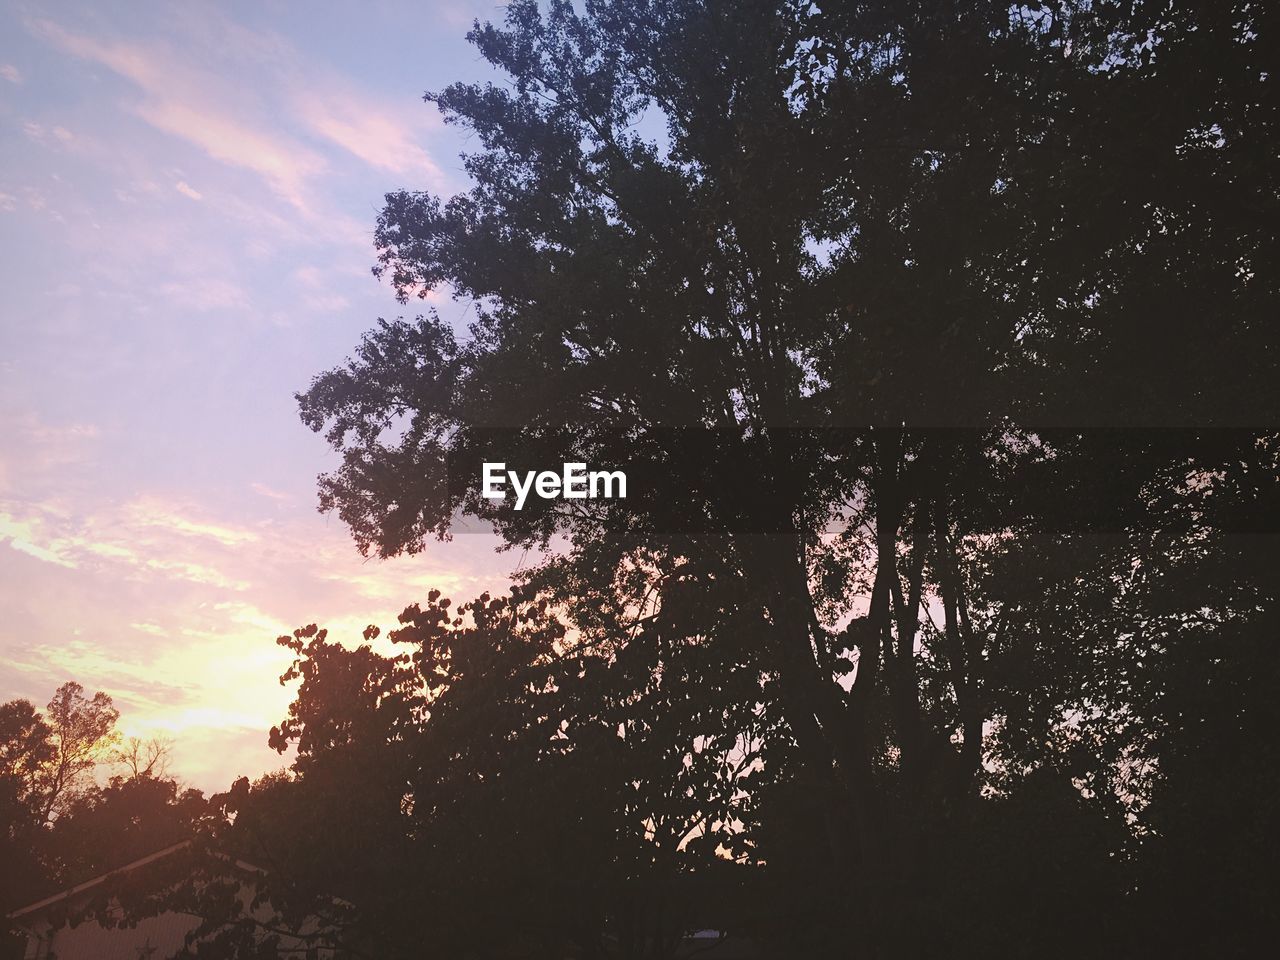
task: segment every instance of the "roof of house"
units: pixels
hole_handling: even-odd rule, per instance
[[[43,899],[8,913],[8,920],[17,920],[54,904],[71,898],[80,893],[91,889],[110,879],[156,861],[190,845],[191,840],[184,840],[151,854]]]

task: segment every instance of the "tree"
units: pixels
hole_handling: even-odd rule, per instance
[[[55,759],[55,749],[52,743],[53,731],[28,700],[15,700],[0,705],[0,777],[5,786],[6,803],[29,807],[39,806],[36,800],[43,777],[42,771]]]
[[[0,821],[6,826],[0,840],[5,855],[0,858],[0,906],[14,906],[55,881],[61,875],[47,845],[50,826],[71,807],[96,788],[92,775],[97,765],[107,757],[118,738],[114,728],[118,715],[108,694],[100,692],[87,699],[81,685],[72,681],[60,685],[43,716],[25,699],[0,704]]]
[[[172,738],[161,736],[144,739],[137,737],[128,737],[111,753],[111,762],[127,771],[129,780],[145,777],[161,780],[166,779],[168,772],[173,743]]]
[[[445,285],[476,306],[465,340],[434,315],[378,324],[347,365],[319,376],[299,398],[303,419],[342,452],[342,467],[320,480],[321,509],[338,511],[366,553],[417,552],[460,511],[490,522],[514,546],[568,540],[526,583],[568,613],[583,642],[639,656],[688,644],[717,666],[733,652],[755,689],[789,773],[817,794],[831,856],[850,883],[851,919],[868,956],[922,954],[956,916],[923,927],[912,899],[942,876],[990,811],[983,793],[1017,794],[1036,770],[1056,771],[1104,817],[1132,817],[1153,759],[1158,708],[1134,680],[1160,651],[1129,591],[1167,527],[1184,547],[1208,530],[1194,483],[1241,464],[1268,469],[1259,448],[1277,418],[1275,181],[1274,12],[1246,2],[1204,6],[1099,3],[839,5],[604,1],[585,5],[513,3],[504,28],[478,24],[469,37],[509,86],[455,85],[427,98],[477,137],[469,191],[447,200],[419,192],[390,194],[376,231],[380,272],[405,300]],[[629,501],[508,503],[481,498],[479,463],[498,460],[535,467],[571,462],[634,467],[642,483]],[[726,696],[705,662],[694,675],[706,718]],[[1243,527],[1261,524],[1259,503],[1238,502]],[[1163,588],[1139,593],[1150,603],[1177,603]],[[1198,612],[1187,604],[1167,614],[1179,624]]]
[[[111,755],[120,737],[114,728],[119,715],[107,693],[99,692],[87,699],[82,686],[71,680],[59,687],[42,717],[28,701],[16,700],[0,705],[0,779],[4,784],[5,796],[22,811],[13,818],[44,828],[91,783],[93,770]]]
[[[0,836],[0,862],[5,866],[0,872],[0,910],[14,906],[32,885],[38,886],[44,877],[45,871],[36,851],[36,839],[38,835],[38,812],[42,804],[40,794],[41,772],[53,761],[52,731],[29,701],[15,700],[0,705],[0,823],[4,823],[4,832]]]
[[[46,708],[53,754],[50,762],[42,769],[39,777],[40,807],[40,822],[47,825],[88,785],[95,767],[109,756],[120,736],[114,729],[119,716],[109,695],[99,692],[86,699],[82,685],[72,681],[60,686]]]
[[[200,791],[182,788],[171,779],[144,774],[136,777],[113,777],[104,785],[86,790],[69,803],[52,825],[43,844],[43,854],[63,883],[69,884],[95,877],[194,836],[206,812],[205,801]]]
[[[214,826],[211,849],[233,852],[267,871],[258,883],[275,917],[239,918],[243,937],[325,919],[318,942],[382,957],[415,956],[426,928],[440,949],[488,954],[602,956],[610,942],[625,956],[670,956],[690,924],[734,919],[732,887],[745,882],[729,858],[751,862],[747,841],[755,815],[747,784],[761,775],[764,728],[753,694],[729,709],[695,689],[708,675],[689,668],[705,651],[691,642],[658,658],[648,644],[602,649],[570,638],[558,612],[519,585],[506,597],[483,596],[456,608],[436,591],[404,611],[389,639],[405,653],[375,654],[376,628],[367,629],[363,646],[349,650],[312,625],[280,639],[298,658],[283,679],[301,681],[288,719],[271,733],[276,749],[298,745],[290,776],[240,783],[222,802],[231,816]],[[221,869],[215,861],[178,895],[189,896]],[[232,917],[214,911],[207,928],[214,937]]]
[[[43,715],[24,699],[0,704],[0,906],[2,913],[99,876],[179,842],[192,839],[212,814],[199,791],[181,788],[164,770],[170,742],[157,738],[145,742],[135,737],[122,744],[115,725],[119,715],[106,692],[87,697],[79,683],[69,682],[59,687]],[[119,903],[91,903],[107,923],[119,919]],[[15,938],[3,928],[4,950],[21,951],[26,935]],[[98,781],[105,766],[122,766],[129,772]]]

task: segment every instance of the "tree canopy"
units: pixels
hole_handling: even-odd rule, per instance
[[[69,681],[60,686],[43,712],[21,699],[0,704],[0,886],[0,910],[7,912],[68,886],[80,883],[191,836],[203,814],[203,796],[165,776],[169,744],[162,739],[123,738],[115,727],[120,715],[109,695],[100,691],[89,697],[80,683]]]
[[[378,321],[347,360],[298,394],[301,416],[342,458],[319,482],[321,509],[338,513],[365,554],[419,553],[465,518],[490,524],[510,547],[547,549],[506,593],[453,605],[436,591],[403,611],[398,629],[344,646],[314,624],[285,637],[298,696],[270,742],[296,752],[290,771],[214,798],[204,839],[263,866],[262,895],[290,931],[319,915],[312,942],[372,957],[416,956],[426,938],[454,956],[676,957],[699,927],[746,936],[784,956],[809,951],[880,957],[1239,953],[1275,920],[1273,796],[1280,445],[1277,355],[1276,10],[1254,2],[834,3],[701,0],[514,1],[501,25],[477,23],[468,37],[502,82],[452,85],[425,98],[471,136],[465,193],[392,192],[376,224],[376,271],[405,303],[440,290],[470,304],[466,330],[425,314]],[[635,472],[625,501],[488,500],[479,489],[482,461],[537,468],[577,462]],[[36,720],[19,706],[4,721],[22,743]]]
[[[477,24],[469,38],[505,81],[451,86],[426,98],[474,136],[469,190],[449,198],[407,190],[389,195],[376,231],[377,269],[405,302],[443,288],[474,308],[465,332],[429,314],[378,322],[346,365],[320,375],[299,398],[303,420],[342,453],[341,467],[320,479],[321,509],[338,512],[365,553],[419,552],[463,514],[489,521],[512,546],[563,543],[523,583],[567,617],[566,645],[662,685],[692,669],[696,729],[714,738],[712,715],[767,729],[769,779],[779,812],[734,834],[782,871],[804,806],[823,823],[804,862],[812,889],[835,888],[822,922],[852,925],[867,956],[937,954],[947,942],[997,938],[1006,953],[1075,954],[1114,935],[1108,923],[1034,922],[1031,902],[978,921],[991,904],[958,893],[998,881],[978,869],[978,837],[1026,834],[1008,876],[1060,859],[1078,887],[1134,897],[1113,867],[1153,848],[1173,849],[1225,812],[1209,801],[1208,754],[1239,775],[1271,713],[1233,684],[1276,660],[1241,638],[1266,636],[1275,599],[1277,489],[1275,12],[1254,3],[741,3],[512,3],[504,25]],[[480,462],[575,463],[635,467],[643,489],[625,501],[509,503],[480,497]],[[601,694],[556,682],[557,699],[529,710],[572,742],[582,708]],[[1232,910],[1175,926],[1201,937]],[[1055,849],[1055,830],[1097,838]],[[1204,800],[1176,832],[1160,824]],[[654,725],[670,711],[628,706]],[[683,729],[667,738],[696,756]],[[1190,882],[1189,866],[1161,882]]]

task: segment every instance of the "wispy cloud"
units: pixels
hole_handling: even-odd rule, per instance
[[[227,546],[234,546],[259,541],[259,534],[251,529],[239,528],[202,520],[193,519],[179,510],[154,498],[143,498],[129,505],[124,512],[129,521],[139,527],[156,527],[188,536],[206,538]]]
[[[494,557],[485,538],[461,537],[447,548],[387,563],[361,561],[339,520],[316,516],[311,476],[331,463],[298,425],[288,393],[343,355],[363,321],[395,306],[368,275],[373,217],[382,194],[393,187],[448,189],[433,150],[459,142],[418,99],[419,88],[449,81],[453,65],[427,57],[407,87],[398,70],[359,70],[365,43],[385,53],[385,23],[404,28],[391,46],[415,53],[417,33],[443,22],[434,4],[406,16],[375,10],[335,15],[334,23],[360,24],[361,38],[335,48],[276,8],[238,8],[252,28],[236,21],[224,5],[148,3],[107,15],[90,5],[21,4],[13,16],[29,33],[21,69],[0,65],[12,160],[0,181],[0,218],[24,240],[1,270],[17,351],[0,351],[0,582],[7,608],[0,629],[0,700],[22,695],[41,703],[59,682],[73,678],[116,697],[127,734],[167,731],[178,737],[177,771],[212,789],[280,763],[264,746],[265,729],[280,718],[293,692],[276,682],[289,657],[274,636],[315,620],[341,642],[358,643],[368,622],[391,627],[400,608],[438,587],[459,600],[502,587],[513,556]],[[462,67],[475,59],[459,44]]]
[[[237,309],[247,307],[248,298],[244,290],[235,282],[222,278],[197,276],[186,279],[180,282],[171,282],[160,285],[158,290],[168,298],[186,307],[199,311],[207,311],[223,309]]]
[[[113,566],[127,579],[174,579],[236,591],[248,589],[248,581],[226,571],[232,557],[214,554],[189,542],[193,539],[207,539],[223,547],[234,547],[257,540],[256,533],[203,522],[149,500],[142,500],[86,517],[69,516],[55,505],[25,504],[19,501],[0,501],[0,543],[50,564],[71,568]]]
[[[416,143],[401,118],[392,114],[384,107],[350,92],[325,95],[307,89],[295,92],[294,99],[300,117],[312,132],[341,147],[371,166],[406,178],[409,184],[427,185],[437,189],[444,180],[441,170],[424,148]]]
[[[260,496],[279,502],[284,502],[292,499],[288,494],[275,489],[263,483],[255,481],[249,484],[250,490]]]
[[[351,306],[348,298],[340,294],[309,295],[305,300],[306,305],[313,310],[321,312],[335,312],[343,310]]]
[[[66,478],[73,472],[72,468],[87,466],[96,451],[101,431],[97,425],[89,422],[51,422],[40,418],[29,412],[0,412],[0,434],[5,440],[0,446],[0,498],[13,492],[21,485],[26,487],[52,476]]]
[[[94,62],[133,82],[143,93],[141,100],[129,106],[133,112],[151,125],[195,145],[217,161],[258,173],[279,196],[300,209],[310,210],[306,181],[323,171],[327,163],[318,153],[260,121],[247,120],[236,97],[227,97],[226,81],[214,73],[184,63],[161,47],[149,47],[135,41],[101,40],[66,29],[48,18],[29,21],[31,31],[71,56]]]
[[[47,146],[54,144],[67,144],[75,139],[74,134],[66,128],[60,125],[49,127],[34,121],[25,121],[23,125],[24,134],[30,139]]]
[[[265,82],[254,85],[254,96],[246,96],[240,70],[229,73],[176,56],[166,44],[128,39],[105,40],[71,30],[48,18],[31,19],[27,26],[35,34],[69,55],[101,65],[132,82],[143,95],[126,108],[154,127],[188,142],[222,163],[257,173],[279,196],[304,213],[318,215],[317,182],[332,171],[332,164],[319,148],[322,143],[338,147],[373,168],[403,177],[406,185],[440,186],[445,177],[416,136],[435,122],[425,110],[418,113],[413,122],[323,66],[306,61],[285,39],[249,30],[208,9],[189,25],[193,33],[220,36],[226,56],[249,62]],[[296,127],[292,134],[281,128],[280,117],[289,118]]]

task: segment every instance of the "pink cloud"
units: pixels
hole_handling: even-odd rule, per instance
[[[233,116],[222,113],[212,104],[195,104],[169,99],[162,99],[138,105],[136,112],[151,125],[195,144],[216,160],[257,173],[267,182],[273,191],[302,212],[314,213],[308,194],[308,181],[326,169],[325,159],[295,142],[278,135],[254,129]]]
[[[263,483],[254,481],[249,486],[252,491],[260,496],[280,502],[289,501],[291,498],[288,494],[275,489]]]
[[[392,113],[379,104],[350,92],[339,94],[318,94],[308,89],[295,95],[298,114],[313,132],[341,147],[371,166],[409,179],[413,185],[428,185],[438,190],[444,183],[445,176],[424,148],[416,143],[398,114]]]
[[[307,296],[304,301],[307,307],[313,310],[321,312],[337,312],[347,309],[350,305],[350,300],[341,294],[332,293]]]
[[[143,92],[143,99],[128,108],[151,126],[193,144],[217,161],[257,173],[275,193],[304,213],[316,215],[316,181],[333,170],[326,157],[304,141],[304,137],[335,146],[373,168],[403,177],[406,185],[444,186],[445,175],[416,137],[439,121],[420,106],[407,104],[402,111],[362,91],[326,67],[304,61],[286,40],[239,26],[214,11],[205,11],[187,25],[192,35],[228,40],[218,54],[239,60],[264,73],[266,82],[253,85],[250,96],[241,80],[229,84],[226,69],[208,69],[187,58],[177,58],[164,45],[101,40],[73,32],[46,18],[29,21],[29,29],[69,55],[99,64],[132,81]],[[280,130],[279,116],[285,116],[298,125],[294,136]]]
[[[54,477],[66,480],[77,467],[87,467],[96,456],[100,431],[97,425],[85,422],[48,422],[29,412],[0,412],[0,436],[5,437],[0,449],[0,498],[22,486],[27,487]]]
[[[49,19],[31,20],[31,30],[68,54],[99,64],[128,79],[141,89],[145,98],[130,109],[150,125],[193,144],[218,161],[255,172],[265,180],[274,192],[300,210],[308,211],[307,181],[327,169],[325,159],[294,139],[281,134],[266,124],[245,120],[244,104],[226,90],[226,83],[219,75],[181,62],[163,50],[120,41],[102,41],[67,30]]]

